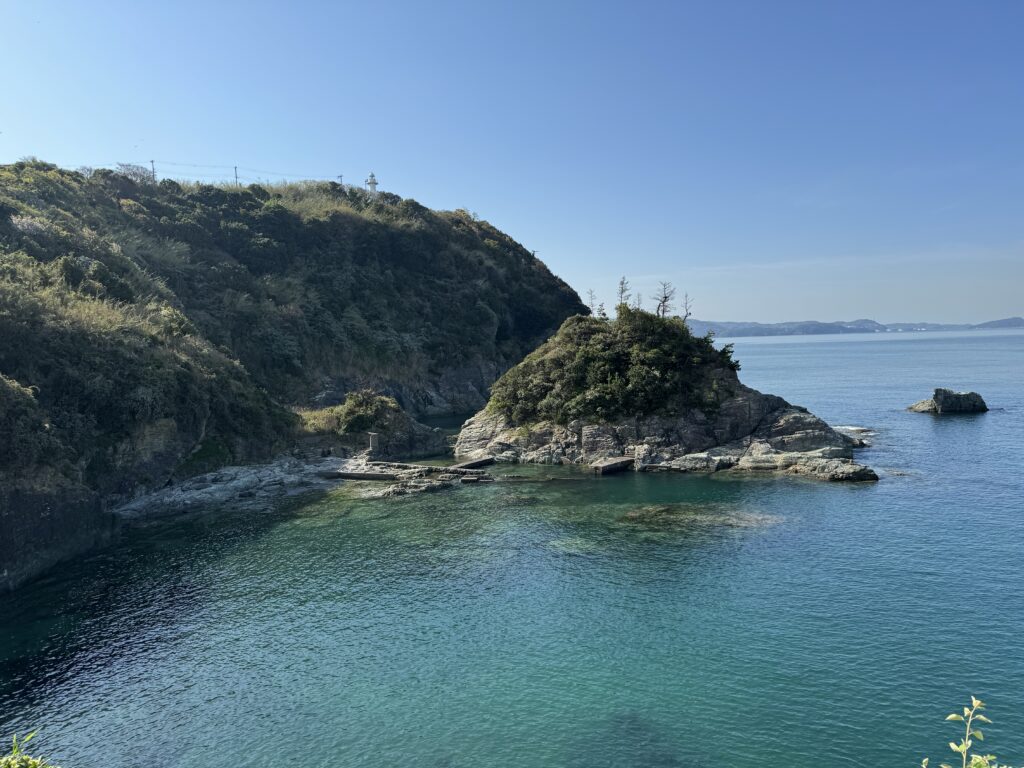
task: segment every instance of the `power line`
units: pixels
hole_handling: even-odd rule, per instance
[[[248,167],[238,166],[239,169],[257,173],[263,173],[271,175],[310,178],[318,178],[320,174],[284,173]]]
[[[198,164],[174,162],[175,161],[157,160],[163,165],[167,165],[184,167],[205,168],[217,168],[230,169],[234,166],[220,165]]]
[[[320,181],[335,178],[344,186],[343,175],[330,173],[317,174],[282,172],[243,166],[215,164],[202,164],[150,159],[147,163],[133,163],[121,161],[79,167],[106,168],[115,168],[121,165],[149,165],[153,181],[157,180],[156,164],[175,168],[208,170],[212,173],[189,173],[185,175],[165,174],[165,178],[175,178],[179,180],[206,179],[222,180],[229,183],[234,178],[236,185],[243,181],[261,183],[277,183],[281,181]],[[274,179],[240,174],[243,171],[278,178]]]

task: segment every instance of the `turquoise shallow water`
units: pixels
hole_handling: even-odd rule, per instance
[[[941,718],[973,692],[988,700],[994,721],[986,742],[1009,762],[1024,763],[1024,484],[1020,448],[1024,432],[1024,333],[742,340],[736,345],[744,382],[807,406],[832,423],[868,426],[878,432],[862,459],[881,471],[878,485],[844,486],[793,480],[631,475],[595,479],[570,468],[509,468],[520,480],[395,501],[360,501],[344,490],[255,515],[217,514],[134,531],[120,543],[0,600],[0,734],[40,727],[39,747],[69,768],[244,766],[790,766],[911,766],[930,753],[935,763],[954,731]],[[938,384],[979,389],[995,410],[984,416],[939,419],[902,410]]]

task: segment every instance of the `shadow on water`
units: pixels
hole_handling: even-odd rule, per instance
[[[126,528],[112,544],[78,559],[61,563],[44,576],[14,592],[0,595],[0,610],[4,631],[0,636],[0,711],[7,698],[16,693],[18,705],[30,705],[45,697],[45,687],[58,684],[75,674],[84,656],[89,665],[111,664],[123,655],[138,655],[140,637],[159,637],[162,631],[179,625],[202,604],[211,582],[195,577],[202,567],[271,532],[276,526],[292,517],[298,509],[328,495],[323,491],[310,491],[258,512],[214,509]]]
[[[566,757],[564,764],[568,768],[708,768],[711,764],[699,755],[686,751],[678,743],[679,728],[669,729],[661,727],[655,721],[636,711],[622,711],[610,716],[592,731],[580,736],[577,744]]]

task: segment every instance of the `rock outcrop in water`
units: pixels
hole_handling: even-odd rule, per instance
[[[698,410],[679,417],[652,416],[627,418],[608,423],[590,423],[581,419],[562,426],[548,422],[521,426],[512,426],[504,415],[492,409],[483,410],[466,422],[456,443],[456,456],[470,458],[492,454],[500,461],[557,464],[581,464],[615,456],[636,456],[636,469],[711,473],[721,471],[760,473],[779,472],[833,481],[862,481],[879,479],[873,470],[854,461],[853,450],[861,443],[836,431],[818,417],[775,396],[763,394],[736,382],[735,395],[724,401],[718,414],[710,418]]]
[[[635,456],[635,469],[646,471],[784,473],[835,481],[878,480],[874,471],[853,461],[853,450],[863,442],[842,434],[811,413],[776,396],[761,393],[739,383],[730,349],[716,350],[708,337],[694,338],[680,319],[662,318],[622,306],[617,319],[571,318],[554,337],[496,383],[491,403],[464,424],[455,447],[456,456],[471,458],[492,454],[502,461],[581,464],[616,456]]]
[[[910,406],[908,410],[919,413],[954,414],[982,413],[988,411],[987,405],[981,395],[976,392],[957,392],[943,388],[935,388],[932,399],[922,400]]]

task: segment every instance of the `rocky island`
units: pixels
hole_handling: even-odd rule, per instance
[[[622,304],[615,319],[579,315],[567,320],[553,337],[495,383],[490,403],[463,426],[455,448],[457,458],[493,455],[500,461],[543,463],[588,463],[611,457],[634,457],[635,469],[689,472],[777,472],[835,481],[877,481],[875,471],[854,461],[853,452],[862,442],[837,431],[805,409],[742,385],[729,346],[716,350],[710,336],[694,337],[684,319],[660,316]]]
[[[918,413],[951,414],[959,414],[982,413],[989,410],[982,396],[976,392],[958,392],[944,388],[935,388],[932,398],[920,401],[910,406],[908,410]]]

